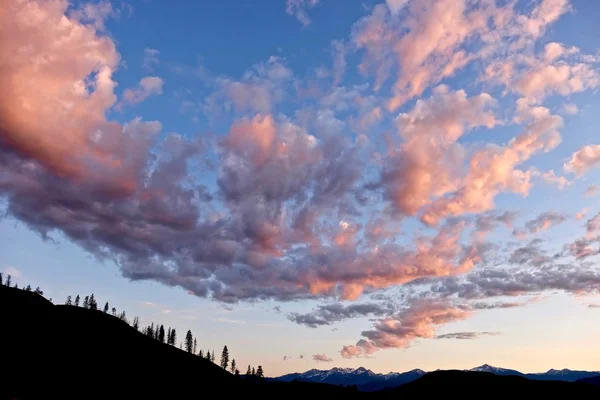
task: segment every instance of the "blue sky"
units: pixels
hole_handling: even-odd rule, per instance
[[[413,369],[467,368],[486,363],[533,372],[552,368],[597,369],[593,340],[598,337],[600,217],[596,194],[600,180],[598,100],[600,51],[597,45],[599,6],[593,2],[558,0],[514,1],[342,1],[328,0],[225,1],[166,4],[158,0],[77,2],[24,0],[0,17],[0,36],[17,38],[0,42],[4,54],[19,54],[7,61],[5,96],[15,100],[0,109],[0,197],[5,215],[0,222],[0,268],[22,284],[39,285],[57,303],[70,295],[91,293],[146,323],[159,322],[194,332],[201,348],[219,351],[226,343],[239,366],[262,364],[268,375],[332,366],[365,367],[382,372]],[[441,334],[471,332],[474,340],[441,340]],[[330,356],[332,363],[316,363],[314,355]],[[40,23],[33,28],[26,22],[35,17]]]

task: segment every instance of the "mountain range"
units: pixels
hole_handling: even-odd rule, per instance
[[[319,383],[325,383],[335,385],[356,385],[359,390],[370,392],[400,386],[413,381],[428,373],[420,369],[416,369],[402,373],[392,372],[386,374],[376,373],[363,367],[357,368],[335,368],[328,370],[312,369],[303,373],[291,373],[272,379],[276,381],[288,382],[297,381]],[[600,371],[581,371],[565,369],[559,370],[551,369],[546,372],[538,373],[525,373],[515,370],[496,367],[486,364],[465,371],[478,372],[486,372],[501,376],[519,376],[533,380],[552,381],[561,381],[572,382],[583,379],[600,376]]]

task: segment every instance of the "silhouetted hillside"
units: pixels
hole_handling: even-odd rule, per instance
[[[537,398],[541,395],[555,396],[559,394],[578,397],[582,396],[590,396],[596,397],[600,395],[600,389],[590,385],[559,381],[537,381],[518,376],[501,376],[486,372],[452,371],[437,371],[429,373],[414,381],[394,389],[375,393],[375,398],[413,398],[439,394],[460,396],[460,398],[485,398],[501,396],[510,396],[514,398],[523,398],[528,397]]]
[[[576,382],[580,383],[590,384],[600,387],[600,375],[592,377],[590,377],[581,379]]]
[[[2,327],[0,338],[3,364],[12,366],[3,373],[2,390],[18,394],[22,399],[76,397],[84,399],[89,396],[111,398],[123,396],[145,396],[160,393],[180,393],[193,382],[211,382],[211,385],[238,386],[239,382],[230,374],[211,362],[149,338],[114,316],[98,311],[68,306],[54,305],[37,294],[12,288],[0,287],[0,299],[2,318]]]
[[[282,384],[249,383],[232,375],[210,361],[157,341],[136,330],[115,316],[99,311],[70,306],[54,305],[36,293],[0,286],[0,333],[2,374],[0,384],[0,398],[37,399],[173,399],[214,397],[218,395],[227,398],[233,395],[252,396],[256,394],[279,397],[281,392],[307,395],[348,396],[351,390],[333,386],[304,383]]]

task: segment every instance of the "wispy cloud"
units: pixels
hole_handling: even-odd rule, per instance
[[[471,340],[479,338],[483,336],[496,336],[501,335],[501,332],[457,332],[453,333],[449,333],[435,336],[435,339],[450,339],[467,340]]]

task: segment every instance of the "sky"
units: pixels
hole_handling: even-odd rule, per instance
[[[63,303],[68,295],[90,294],[140,320],[174,326],[181,335],[190,328],[202,349],[219,352],[225,344],[239,366],[262,364],[267,376],[318,368],[365,366],[377,372],[470,368],[486,363],[533,373],[555,368],[600,370],[600,206],[600,117],[597,112],[600,71],[599,29],[600,3],[582,0],[307,0],[168,2],[160,0],[0,0],[0,270],[22,285],[40,286],[55,303]]]

